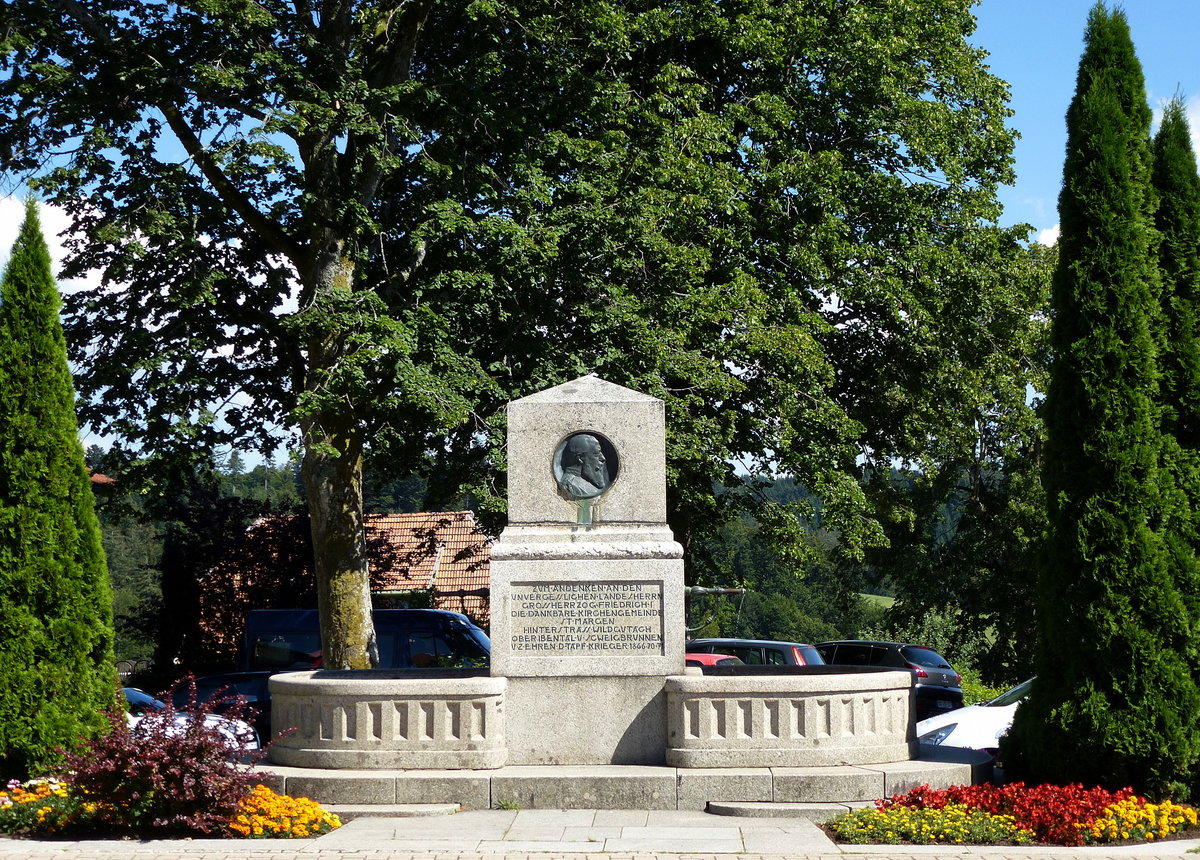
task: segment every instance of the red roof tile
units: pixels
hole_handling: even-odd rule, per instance
[[[377,595],[427,589],[433,590],[435,608],[463,612],[482,622],[487,618],[490,569],[490,541],[478,527],[470,511],[368,515],[364,521],[368,546],[372,592]]]

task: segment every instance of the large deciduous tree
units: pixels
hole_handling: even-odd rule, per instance
[[[102,710],[115,706],[116,676],[114,667],[111,593],[91,488],[75,414],[75,397],[59,315],[61,303],[35,204],[31,199],[0,286],[0,615],[5,630],[0,638],[0,772],[17,776],[53,759],[56,747],[69,747],[81,734],[102,728]]]
[[[1161,318],[1154,194],[1151,183],[1150,110],[1126,17],[1098,2],[1089,16],[1075,94],[1067,114],[1068,139],[1060,208],[1059,259],[1052,286],[1052,366],[1045,406],[1046,430],[1043,477],[1048,506],[1048,531],[1038,579],[1039,632],[1036,679],[1029,702],[1018,711],[1005,764],[1016,777],[1063,783],[1073,781],[1162,792],[1189,773],[1197,758],[1199,699],[1188,663],[1192,623],[1176,584],[1182,560],[1166,550],[1178,495],[1169,470],[1163,466],[1156,340]]]
[[[1005,309],[1022,300],[1005,272],[1017,252],[1016,233],[997,230],[996,184],[1011,179],[1005,88],[970,44],[972,0],[832,4],[810,0],[709,2],[510,0],[477,3],[241,0],[165,3],[124,0],[15,0],[9,3],[0,156],[76,217],[73,271],[103,270],[105,285],[74,297],[68,313],[91,423],[122,434],[131,453],[195,450],[300,429],[329,667],[365,665],[370,643],[361,504],[362,457],[439,475],[433,489],[468,486],[486,514],[503,512],[503,403],[587,371],[666,399],[671,524],[697,561],[702,535],[749,505],[778,542],[799,552],[818,512],[804,502],[789,511],[752,493],[714,493],[714,486],[740,484],[734,463],[754,474],[790,474],[820,500],[820,520],[849,554],[882,537],[857,480],[860,457],[879,463],[924,456],[932,438],[973,416],[1004,340]]]
[[[1016,683],[1029,678],[1030,645],[1036,638],[1035,588],[1037,559],[1045,526],[1045,503],[1039,469],[1043,430],[1037,394],[1046,390],[1049,286],[1057,249],[1036,244],[1029,248],[1021,267],[1005,271],[1020,299],[1005,309],[1005,349],[996,351],[992,371],[981,383],[981,400],[973,421],[940,436],[930,454],[914,468],[880,470],[867,485],[883,510],[895,512],[884,521],[889,545],[868,550],[864,563],[843,572],[870,585],[889,587],[897,598],[883,622],[894,637],[921,638],[920,629],[929,622],[932,637],[951,620],[956,634],[944,653],[951,662],[977,668],[990,683]]]

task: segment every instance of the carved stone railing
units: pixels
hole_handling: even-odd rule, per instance
[[[419,768],[448,769],[499,768],[507,759],[503,702],[507,679],[463,670],[430,670],[397,672],[377,671],[324,671],[285,673],[270,678],[273,733],[297,727],[274,743],[268,760],[276,764],[301,767],[343,769],[396,769]]]
[[[678,767],[734,767],[863,765],[898,761],[915,757],[917,749],[913,728],[911,696],[912,675],[904,671],[878,671],[846,672],[841,669],[810,674],[696,675],[673,676],[666,679],[668,734],[666,763]]]

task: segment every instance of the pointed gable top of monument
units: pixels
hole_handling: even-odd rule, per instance
[[[587,375],[522,398],[512,403],[602,403],[643,401],[653,401],[659,399],[605,380],[593,375]]]

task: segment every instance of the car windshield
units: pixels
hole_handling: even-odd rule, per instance
[[[140,690],[133,688],[124,688],[124,694],[129,711],[143,710],[161,710],[165,707],[164,703]]]
[[[943,669],[951,669],[949,663],[938,653],[927,648],[916,646],[905,646],[901,650],[903,656],[909,662],[926,668]]]
[[[1033,679],[1029,679],[1005,692],[993,699],[985,703],[988,706],[1006,706],[1018,703],[1028,697]]]

